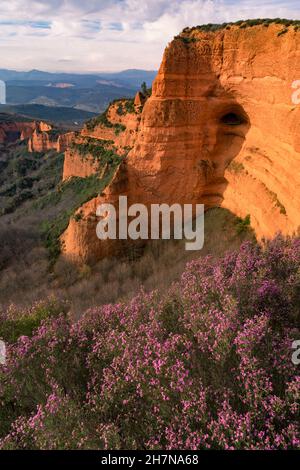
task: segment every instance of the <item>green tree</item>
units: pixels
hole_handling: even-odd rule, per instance
[[[144,96],[147,96],[148,92],[147,85],[145,81],[141,84],[141,90]]]

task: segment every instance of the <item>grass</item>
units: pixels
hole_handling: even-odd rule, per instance
[[[73,194],[72,204],[65,210],[59,213],[59,214],[54,220],[48,221],[44,221],[41,226],[41,233],[44,244],[48,251],[50,260],[52,264],[55,262],[61,251],[60,237],[65,230],[67,229],[70,219],[80,207],[90,200],[98,196],[109,183],[113,175],[117,165],[112,164],[104,177],[100,179],[97,174],[85,178],[77,177],[73,177],[61,185],[58,192],[50,194],[47,199],[47,204],[51,205],[56,204],[62,200],[68,198],[68,195]],[[80,220],[78,217],[76,221]]]

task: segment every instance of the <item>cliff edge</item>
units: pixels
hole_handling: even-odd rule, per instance
[[[291,234],[299,229],[300,221],[300,106],[293,102],[293,83],[300,79],[300,29],[294,22],[283,24],[265,20],[260,23],[242,22],[218,28],[197,27],[187,28],[167,46],[157,77],[153,84],[152,95],[146,101],[138,118],[130,116],[117,136],[114,128],[104,120],[92,133],[93,138],[114,140],[115,145],[132,147],[110,184],[102,194],[85,204],[80,210],[82,217],[76,222],[73,218],[62,238],[65,253],[81,258],[97,260],[107,253],[103,243],[97,239],[95,229],[96,224],[95,209],[100,202],[116,200],[119,194],[128,195],[129,203],[204,203],[206,207],[223,206],[242,218],[250,213],[251,224],[258,237],[272,237],[277,232]],[[81,163],[77,158],[76,174]],[[65,170],[69,178],[73,172]],[[83,133],[92,135],[86,128]],[[68,166],[68,156],[64,165]],[[91,225],[91,212],[94,216]]]

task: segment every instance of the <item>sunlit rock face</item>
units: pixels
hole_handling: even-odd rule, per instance
[[[33,133],[37,126],[37,122],[28,122],[14,121],[13,115],[8,121],[0,122],[0,144],[12,143],[18,140],[23,140],[29,138]]]
[[[145,103],[133,147],[111,184],[101,196],[88,203],[82,208],[87,217],[100,201],[115,200],[119,194],[127,195],[130,203],[204,203],[206,207],[223,206],[239,216],[251,215],[251,224],[258,237],[272,237],[278,230],[285,234],[296,232],[300,224],[300,108],[292,99],[293,89],[291,84],[300,79],[300,33],[293,28],[281,35],[282,26],[273,24],[267,27],[261,25],[242,29],[235,26],[215,32],[188,31],[173,40],[165,51],[161,66],[154,82],[152,95]],[[87,234],[86,227],[87,218],[83,217],[75,230],[71,223],[64,236],[66,253],[97,258],[102,256],[102,245],[95,235],[96,220]]]
[[[57,152],[63,152],[67,150],[71,145],[76,136],[75,132],[70,132],[63,134],[52,129],[52,126],[49,124],[41,121],[41,122],[36,123],[36,127],[34,131],[30,137],[28,143],[28,148],[29,152],[46,152],[50,150],[54,150]]]
[[[111,141],[116,149],[118,153],[122,154],[126,148],[132,148],[136,139],[140,121],[139,105],[136,105],[137,112],[129,112],[122,114],[118,113],[119,105],[124,101],[120,100],[110,106],[107,113],[107,119],[114,126],[110,127],[106,127],[100,124],[92,128],[85,126],[79,135],[72,138],[72,142],[81,143],[87,139]],[[102,170],[92,157],[92,155],[87,155],[84,159],[80,154],[71,144],[68,140],[66,140],[67,148],[65,155],[63,174],[63,181],[73,176],[83,177],[87,177],[97,173]],[[116,126],[122,126],[122,131],[116,131]]]

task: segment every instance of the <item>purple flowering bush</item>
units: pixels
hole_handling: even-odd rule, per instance
[[[16,342],[20,336],[31,336],[35,329],[40,325],[41,321],[47,318],[59,316],[62,312],[66,312],[68,308],[67,302],[58,301],[54,298],[51,297],[43,301],[38,301],[33,303],[30,308],[22,309],[18,308],[16,305],[12,304],[5,310],[0,311],[0,338],[7,342],[12,343]]]
[[[292,342],[300,337],[300,238],[286,239],[279,236],[263,245],[245,243],[236,251],[217,261],[209,257],[189,262],[180,280],[163,295],[156,292],[139,294],[130,302],[107,306],[87,311],[75,325],[65,314],[44,319],[31,337],[23,336],[8,346],[6,366],[0,366],[0,448],[5,449],[227,449],[300,449],[299,409],[300,393],[300,370],[292,361]]]

